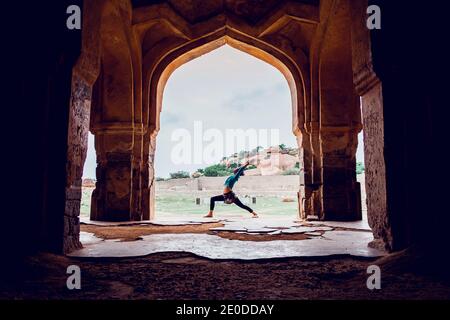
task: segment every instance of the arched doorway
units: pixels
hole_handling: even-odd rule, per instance
[[[156,139],[160,126],[159,119],[162,108],[162,98],[165,85],[171,74],[180,66],[223,45],[227,44],[234,48],[249,54],[270,64],[279,70],[283,75],[287,81],[290,89],[292,105],[292,131],[296,135],[298,143],[302,143],[302,129],[299,125],[299,113],[303,113],[304,99],[302,94],[298,95],[297,92],[303,91],[301,77],[298,68],[295,79],[290,70],[280,60],[273,56],[262,50],[237,40],[229,36],[220,36],[219,38],[197,48],[186,51],[186,48],[173,53],[159,63],[154,72],[153,78],[150,82],[150,107],[148,141],[151,142],[146,144],[144,138],[144,149],[150,148],[150,154],[154,154],[156,143]],[[154,196],[155,190],[149,190],[150,204],[148,210],[150,219],[154,218],[155,214],[154,202]],[[154,170],[150,171],[151,186],[154,186]],[[298,149],[302,149],[301,156],[304,154],[304,147],[300,144]],[[304,170],[299,174],[304,175]],[[143,206],[144,212],[146,212],[145,206]],[[299,159],[302,164],[303,159]]]
[[[336,92],[343,89],[337,82],[331,87],[332,77],[327,76],[339,69],[340,54],[345,56],[343,61],[351,61],[348,9],[343,3],[338,11],[333,11],[334,5],[287,4],[276,10],[276,14],[261,19],[259,23],[249,23],[246,16],[237,19],[226,12],[207,18],[201,23],[194,23],[179,16],[169,7],[161,5],[134,8],[128,3],[108,3],[97,6],[85,19],[90,26],[86,31],[86,41],[84,49],[91,65],[80,63],[89,75],[88,90],[92,90],[95,79],[100,99],[94,102],[92,92],[83,101],[92,101],[90,127],[96,136],[98,166],[97,184],[94,196],[92,218],[109,221],[128,220],[147,220],[154,217],[154,158],[163,90],[168,77],[180,65],[225,44],[250,54],[276,67],[288,81],[292,98],[292,128],[299,146],[301,167],[298,197],[300,218],[348,220],[360,219],[357,184],[351,171],[355,152],[354,143],[360,125],[358,118],[351,118],[351,123],[341,123],[341,118],[323,122],[337,108],[345,117],[352,106],[340,100],[328,109],[324,103]],[[344,42],[340,44],[326,40],[330,30],[343,33]],[[352,144],[341,146],[343,130]],[[343,160],[343,166],[329,166],[332,159]],[[346,63],[344,67],[346,74],[351,74],[351,65]],[[346,77],[345,88],[353,90],[348,81],[352,77]],[[331,15],[335,21],[330,27],[326,22]],[[77,222],[75,218],[68,224],[76,226]],[[338,195],[332,193],[336,187],[340,190]],[[334,182],[328,188],[325,180]]]
[[[298,218],[299,162],[297,141],[291,127],[292,119],[291,93],[285,78],[277,69],[263,61],[225,44],[225,45],[184,64],[174,71],[165,86],[162,110],[160,114],[160,129],[157,136],[155,164],[156,186],[156,219],[169,218],[200,217],[208,212],[210,197],[221,194],[225,180],[235,168],[247,160],[251,162],[235,189],[241,200],[262,215]],[[217,214],[227,214],[247,216],[246,212],[236,206],[222,206],[219,201]]]

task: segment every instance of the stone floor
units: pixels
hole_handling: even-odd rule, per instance
[[[163,252],[142,257],[105,259],[101,258],[90,259],[43,254],[27,259],[22,267],[4,275],[6,279],[0,279],[0,300],[7,299],[59,300],[72,299],[93,300],[104,299],[171,300],[176,299],[225,300],[257,300],[274,299],[278,300],[331,299],[345,300],[412,299],[420,300],[429,299],[450,299],[450,283],[434,273],[424,274],[416,269],[417,261],[399,253],[395,256],[390,255],[379,258],[364,258],[347,256],[331,257],[269,259],[261,260],[212,260],[181,252]],[[66,290],[67,268],[71,265],[78,265],[82,271],[82,290]],[[366,285],[368,265],[379,265],[382,273],[381,290],[369,290]],[[425,259],[426,266],[440,266]]]
[[[187,252],[210,259],[227,259],[246,260],[280,258],[297,257],[318,257],[340,255],[346,255],[358,257],[380,257],[386,253],[369,247],[368,243],[373,240],[373,236],[368,225],[365,221],[351,222],[322,222],[296,221],[288,217],[275,218],[271,217],[264,217],[257,219],[239,216],[225,216],[214,219],[208,219],[193,216],[180,219],[171,218],[140,222],[113,223],[109,222],[92,222],[83,218],[81,223],[102,226],[152,225],[163,226],[196,225],[214,222],[221,222],[224,226],[210,228],[208,233],[170,233],[145,235],[134,241],[121,241],[117,239],[104,240],[96,237],[92,233],[81,232],[81,238],[84,248],[69,254],[73,257],[135,257],[164,252]],[[305,235],[304,240],[284,240],[258,241],[246,241],[230,239],[219,236],[223,232],[249,235],[247,239],[261,234],[274,235],[284,235],[301,234]]]
[[[49,254],[42,254],[28,258],[23,266],[8,275],[5,281],[0,281],[0,299],[81,299],[85,300],[108,299],[147,299],[151,300],[172,299],[254,300],[261,299],[297,300],[306,299],[354,299],[358,300],[387,299],[450,299],[450,280],[445,280],[430,267],[439,267],[446,272],[446,268],[426,257],[418,258],[410,252],[402,252],[388,255],[366,247],[372,236],[365,222],[350,223],[326,222],[296,222],[289,218],[276,220],[266,218],[254,219],[224,215],[215,220],[204,220],[192,217],[177,221],[171,220],[162,220],[140,223],[96,223],[83,220],[82,229],[93,231],[81,233],[81,239],[85,248],[70,256],[60,256]],[[68,265],[78,265],[82,271],[82,290],[66,290],[67,270]],[[382,277],[381,290],[369,290],[366,285],[368,265],[380,266]],[[242,241],[228,238],[230,234],[239,235]]]

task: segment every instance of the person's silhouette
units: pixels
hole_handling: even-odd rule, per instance
[[[232,190],[233,187],[238,180],[241,175],[244,175],[244,170],[249,164],[248,160],[244,165],[234,170],[232,175],[227,178],[224,184],[224,190],[222,195],[218,195],[210,198],[210,211],[205,217],[210,218],[208,217],[213,217],[214,209],[216,201],[223,201],[228,204],[234,203],[241,208],[246,210],[251,213],[254,218],[257,218],[258,216],[251,208],[243,204],[235,194]]]

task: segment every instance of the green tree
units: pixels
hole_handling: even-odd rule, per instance
[[[227,168],[225,165],[221,164],[216,164],[205,168],[204,171],[204,175],[208,177],[226,176],[232,174],[233,170],[231,168]]]
[[[364,163],[360,162],[357,162],[356,165],[356,174],[358,175],[364,173],[365,170]]]
[[[230,169],[234,169],[238,167],[238,164],[236,163],[231,163],[229,166]]]

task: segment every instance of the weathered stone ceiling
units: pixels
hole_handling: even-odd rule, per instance
[[[271,11],[284,4],[287,0],[200,0],[132,0],[133,7],[138,8],[157,4],[168,3],[174,11],[190,23],[198,23],[222,12],[228,12],[245,19],[250,24],[254,24],[269,15]],[[288,2],[293,2],[317,6],[319,5],[319,0],[293,0]]]
[[[268,42],[280,48],[285,48],[292,52],[302,51],[304,55],[308,56],[312,38],[319,19],[319,0],[292,1],[284,0],[171,0],[164,1],[146,0],[133,0],[133,23],[142,45],[143,55],[154,47],[168,41],[169,38],[176,42],[181,40],[188,41],[226,27],[238,30],[252,37]]]
[[[191,24],[208,19],[222,12],[223,10],[223,1],[221,0],[201,1],[203,0],[189,0],[185,1],[173,0],[168,0],[168,2],[174,10],[176,12]]]

